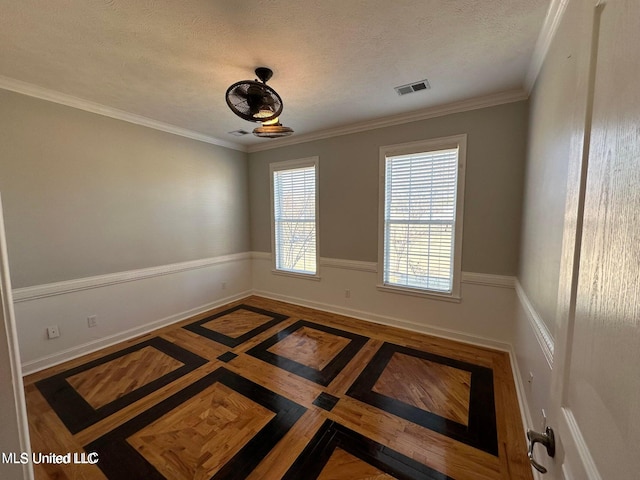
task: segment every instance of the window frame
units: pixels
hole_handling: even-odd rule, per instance
[[[377,286],[379,290],[455,302],[460,302],[461,296],[463,226],[464,201],[467,134],[459,134],[450,136],[387,146],[381,146],[379,150],[379,194],[378,217],[378,282]],[[386,162],[388,157],[449,149],[458,148],[458,165],[456,195],[456,206],[453,253],[453,268],[452,289],[449,293],[426,289],[389,284],[385,283],[385,216],[386,190]]]
[[[319,269],[320,265],[319,246],[319,156],[310,157],[270,163],[269,168],[270,198],[271,225],[272,267],[272,273],[275,274],[313,280],[320,280]],[[274,179],[274,173],[278,171],[297,169],[307,167],[314,167],[315,171],[315,224],[316,236],[315,240],[316,248],[315,256],[316,264],[316,268],[315,273],[306,273],[277,268],[277,264],[275,214]]]

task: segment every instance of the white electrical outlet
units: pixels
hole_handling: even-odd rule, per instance
[[[345,298],[349,298],[351,297],[351,293],[350,289],[346,289],[345,292]]]
[[[48,339],[58,338],[60,336],[59,327],[56,325],[52,326],[47,327],[47,335]]]
[[[226,290],[227,286],[227,282],[222,282],[221,286],[222,290]]]
[[[97,326],[97,317],[96,315],[92,315],[87,317],[87,323],[89,328],[92,328]]]

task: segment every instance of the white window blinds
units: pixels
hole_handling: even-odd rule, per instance
[[[273,172],[274,229],[275,245],[276,269],[305,274],[316,274],[316,268],[316,165],[306,167],[277,170]]]
[[[415,288],[451,294],[453,284],[458,160],[458,148],[448,149],[385,157],[384,251],[384,267],[383,280],[386,285]]]

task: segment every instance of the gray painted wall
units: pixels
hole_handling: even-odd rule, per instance
[[[524,163],[527,131],[527,101],[508,104],[353,134],[283,147],[249,154],[249,171],[251,226],[251,250],[271,252],[269,174],[269,163],[319,155],[320,257],[377,262],[379,147],[464,133],[468,134],[462,267],[465,271],[515,276],[517,271]]]
[[[247,154],[10,92],[0,90],[0,188],[3,198],[8,246],[14,288],[29,286],[247,251],[249,247],[249,221],[247,179]]]
[[[585,66],[577,63],[581,57],[583,38],[575,34],[576,28],[566,24],[573,19],[564,17],[563,23],[552,43],[530,99],[530,116],[523,207],[520,262],[518,277],[524,291],[538,314],[553,335],[555,331],[564,224],[569,160],[572,152],[572,142],[580,141],[579,129],[584,127],[585,98],[577,96],[578,86],[586,77]]]

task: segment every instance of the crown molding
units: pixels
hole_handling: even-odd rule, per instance
[[[236,143],[223,140],[197,132],[179,127],[142,116],[62,93],[8,77],[0,76],[0,89],[6,90],[47,101],[86,111],[135,124],[172,134],[196,140],[215,145],[246,152],[246,147]]]
[[[0,75],[0,89],[6,90],[120,120],[215,145],[250,153],[344,135],[409,123],[442,116],[526,100],[529,94],[521,89],[513,90],[432,107],[412,112],[390,116],[296,136],[255,145],[243,145],[214,137],[104,105]],[[567,0],[551,0],[554,2]]]
[[[523,89],[519,89],[465,100],[406,113],[348,125],[309,133],[272,141],[267,144],[252,145],[246,150],[251,153],[338,136],[351,134],[381,128],[419,121],[432,118],[510,103],[528,99],[528,95]]]
[[[558,28],[563,15],[566,9],[569,0],[551,0],[547,14],[535,46],[525,79],[525,88],[528,95],[532,93],[533,88],[540,72],[554,36]]]

